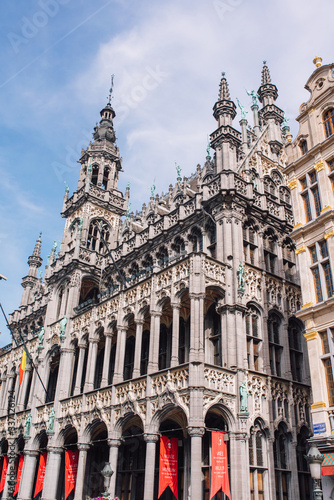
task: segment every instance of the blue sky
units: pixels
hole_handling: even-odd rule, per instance
[[[82,147],[86,147],[101,109],[107,101],[111,73],[115,73],[113,105],[117,115],[114,122],[124,169],[119,182],[120,191],[130,182],[132,210],[138,208],[148,199],[150,186],[155,183],[158,193],[168,190],[168,185],[176,180],[175,161],[182,167],[182,175],[190,175],[205,158],[207,137],[216,127],[211,108],[217,98],[220,73],[225,70],[229,82],[231,95],[249,109],[251,101],[244,90],[258,89],[261,76],[262,60],[267,59],[273,81],[279,89],[278,105],[287,113],[294,136],[298,130],[294,121],[299,105],[309,97],[303,86],[314,69],[312,61],[316,55],[322,56],[324,64],[332,62],[334,3],[330,0],[322,0],[316,7],[312,1],[212,0],[157,0],[153,1],[115,0],[96,0],[92,2],[81,0],[2,0],[0,8],[0,273],[8,276],[8,282],[0,281],[0,301],[8,314],[19,306],[22,291],[20,279],[28,273],[27,258],[31,254],[38,235],[42,232],[43,269],[54,240],[60,242],[65,221],[60,216],[66,182],[71,193],[76,189],[79,170],[77,162]],[[11,341],[1,317],[0,322],[0,347]]]

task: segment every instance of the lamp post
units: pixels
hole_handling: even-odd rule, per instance
[[[101,472],[104,478],[104,484],[105,492],[102,493],[103,497],[108,497],[109,493],[110,479],[114,472],[111,468],[110,463],[108,462],[106,462],[104,467]]]
[[[323,493],[321,487],[321,465],[324,459],[324,455],[322,455],[316,446],[312,446],[308,453],[305,457],[309,465],[311,476],[314,482],[314,486],[313,491],[315,500],[323,500]]]

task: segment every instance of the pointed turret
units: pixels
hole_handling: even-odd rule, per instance
[[[213,109],[215,118],[218,122],[219,126],[224,125],[232,125],[232,122],[236,115],[236,106],[234,102],[230,100],[230,96],[228,82],[223,71],[219,87],[218,101],[215,104]]]
[[[33,253],[28,259],[28,263],[29,267],[28,275],[23,278],[21,283],[24,290],[22,296],[21,302],[21,306],[26,306],[29,302],[30,297],[30,293],[38,281],[38,277],[37,276],[38,272],[38,268],[42,265],[41,250],[41,244],[42,242],[41,237],[42,233],[40,233],[35,245]]]
[[[230,98],[230,94],[227,80],[224,73],[222,73],[219,89],[218,101],[215,104],[213,110],[213,114],[218,123],[218,129],[210,135],[211,142],[211,146],[216,152],[216,161],[217,173],[224,169],[228,169],[235,170],[237,161],[237,150],[239,149],[241,142],[241,133],[232,127],[232,123],[237,113],[235,103]]]
[[[271,78],[269,69],[265,60],[263,66],[261,80],[261,85],[258,90],[259,101],[265,106],[269,104],[273,104],[277,99],[278,95],[277,87],[271,83]]]

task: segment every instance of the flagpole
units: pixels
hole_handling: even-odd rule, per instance
[[[19,330],[17,328],[17,332],[23,344],[25,350],[30,362],[35,370],[41,384],[46,394],[47,394],[47,391],[35,365],[26,345],[26,344]],[[6,324],[13,338],[16,345],[16,347],[20,347],[9,325],[8,320],[5,313],[1,303],[0,302],[0,307],[6,321]]]

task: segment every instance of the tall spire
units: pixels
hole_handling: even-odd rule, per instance
[[[230,100],[230,95],[229,90],[228,83],[225,76],[225,72],[222,72],[222,76],[219,87],[219,91],[218,100]]]
[[[232,121],[236,115],[236,106],[234,102],[230,100],[230,96],[228,84],[226,77],[223,71],[219,87],[218,101],[215,104],[213,109],[215,119],[219,122],[219,126],[226,125],[232,125]]]
[[[261,81],[261,85],[265,85],[266,84],[271,83],[271,78],[268,66],[266,61],[263,61],[262,77]]]
[[[259,101],[265,106],[267,105],[271,105],[277,100],[278,94],[277,87],[271,82],[271,78],[268,66],[266,61],[263,61],[263,65],[261,81],[261,85],[257,92],[259,97]]]
[[[29,273],[29,275],[35,275],[35,272],[31,273],[30,271],[35,270],[37,274],[37,269],[41,266],[42,262],[41,253],[41,245],[42,241],[41,238],[42,234],[41,232],[36,242],[33,253],[28,259],[28,264],[30,268]]]

